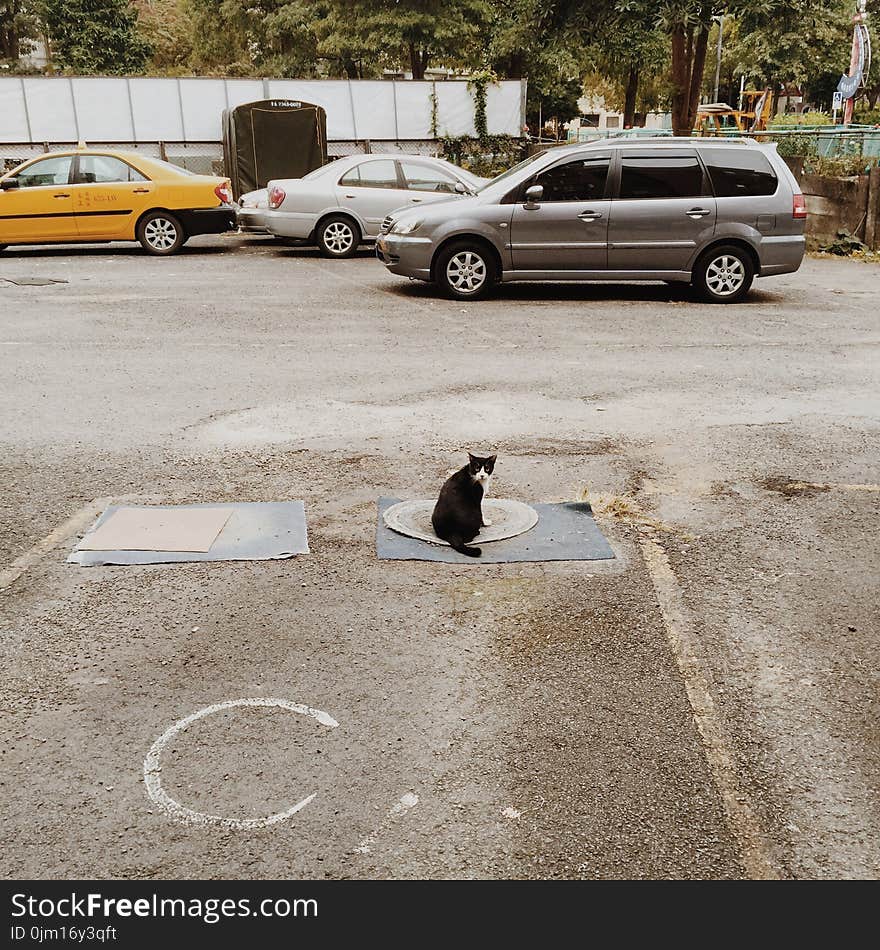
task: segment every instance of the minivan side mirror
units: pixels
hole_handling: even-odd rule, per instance
[[[460,181],[456,181],[454,185],[454,191],[459,194],[468,194],[470,193],[467,187]]]
[[[3,191],[8,190],[18,189],[20,186],[17,178],[8,178],[1,181],[0,183],[0,187]]]
[[[524,196],[525,201],[524,202],[526,207],[535,207],[542,198],[543,196],[543,186],[535,184],[526,189]]]

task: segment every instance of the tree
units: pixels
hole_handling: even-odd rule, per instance
[[[320,49],[324,54],[350,47],[367,54],[375,67],[382,65],[406,65],[415,79],[424,79],[426,69],[433,64],[446,66],[479,65],[480,36],[485,30],[488,7],[485,0],[456,0],[452,4],[446,0],[327,0],[328,15],[323,25],[317,26],[322,38]]]
[[[137,32],[137,12],[128,0],[42,0],[42,11],[47,33],[51,42],[52,57],[55,64],[72,72],[91,74],[123,74],[143,70],[152,48]]]
[[[487,18],[488,38],[483,55],[487,57],[490,66],[500,78],[528,80],[527,119],[531,127],[537,128],[539,117],[567,119],[578,113],[578,100],[582,95],[587,56],[580,33],[566,30],[566,23],[555,4],[533,0],[494,0],[489,4]]]
[[[149,68],[150,73],[168,75],[182,75],[189,72],[193,49],[192,21],[182,0],[134,0],[138,13],[138,31],[152,46]]]
[[[38,18],[32,4],[26,0],[0,0],[0,60],[6,60],[14,63],[32,48],[33,42],[39,35],[39,27]]]
[[[762,11],[745,4],[741,6],[736,19],[736,36],[728,51],[737,72],[753,78],[777,91],[787,84],[795,85],[804,90],[808,98],[822,101],[830,106],[831,96],[841,75],[849,66],[853,5],[851,0],[787,0],[783,3],[773,2],[771,7]]]

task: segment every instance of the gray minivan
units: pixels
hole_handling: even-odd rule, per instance
[[[453,198],[424,208],[399,210],[385,219],[377,244],[377,257],[395,274],[438,283],[453,298],[478,299],[487,295],[496,283],[509,281],[654,280],[691,283],[707,301],[734,303],[746,296],[754,277],[797,271],[804,255],[805,201],[795,178],[773,146],[746,139],[655,139],[617,139],[551,149],[530,157],[489,182],[471,196]]]

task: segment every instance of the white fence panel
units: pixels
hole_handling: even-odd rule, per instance
[[[32,142],[76,142],[78,138],[70,83],[65,79],[25,78],[24,87],[31,124]],[[6,79],[2,82],[15,81]]]
[[[77,120],[78,138],[87,141],[127,141],[134,138],[133,116],[126,80],[114,78],[72,78],[70,82],[73,93]]]
[[[374,140],[379,141],[431,139],[432,91],[437,91],[437,131],[442,135],[475,135],[473,91],[464,80],[429,82],[399,81],[192,79],[89,77],[0,77],[0,143],[64,143],[77,141],[142,142],[216,142],[222,140],[221,117],[223,109],[272,97],[313,102],[326,109],[328,141]],[[522,124],[523,87],[519,81],[505,81],[487,88],[487,118],[489,133],[519,135]]]
[[[176,81],[159,79],[133,78],[129,83],[134,119],[135,141],[182,141],[184,134],[180,104],[180,97]]]
[[[21,80],[0,82],[0,136],[4,141],[31,142],[31,137],[23,92],[23,84]]]
[[[214,141],[222,139],[221,120],[222,113],[227,107],[226,86],[223,80],[210,80],[206,79],[195,82],[180,82],[180,96],[184,127],[184,141]]]
[[[433,137],[431,133],[431,105],[430,96],[432,88],[432,83],[396,82],[396,93],[399,137],[405,139],[428,139]]]

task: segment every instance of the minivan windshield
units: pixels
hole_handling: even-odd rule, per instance
[[[520,162],[493,178],[481,187],[477,189],[477,193],[481,192],[493,186],[497,183],[511,176],[532,163],[545,154],[546,149],[540,151]]]

